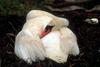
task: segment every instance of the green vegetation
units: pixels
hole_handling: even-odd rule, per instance
[[[20,15],[25,15],[29,10],[34,9],[39,9],[41,8],[37,7],[43,3],[41,2],[45,0],[0,0],[0,14],[3,15],[17,15],[15,14]]]

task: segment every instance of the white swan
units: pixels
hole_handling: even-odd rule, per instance
[[[22,29],[18,34],[16,37],[15,44],[15,53],[18,57],[31,64],[33,62],[31,61],[44,60],[46,57],[53,60],[58,63],[62,63],[66,62],[69,54],[78,55],[79,53],[79,49],[77,43],[77,39],[75,35],[69,28],[68,28],[64,26],[68,26],[69,23],[68,20],[63,18],[57,17],[47,12],[38,10],[34,10],[30,12],[29,12],[26,19],[26,23],[24,25]],[[46,31],[47,26],[53,26],[53,28],[49,30],[52,30],[48,32],[48,28]],[[36,14],[37,13],[39,14]]]

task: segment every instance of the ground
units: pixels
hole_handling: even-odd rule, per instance
[[[14,52],[14,46],[15,38],[17,34],[21,29],[23,25],[25,22],[25,16],[10,15],[6,16],[0,16],[0,67],[100,67],[100,13],[97,11],[91,12],[87,12],[83,10],[74,10],[76,11],[64,12],[53,12],[53,14],[60,16],[67,17],[70,22],[69,28],[75,33],[77,37],[78,43],[80,49],[80,53],[79,55],[75,57],[76,56],[69,56],[68,61],[66,63],[62,64],[58,64],[55,62],[51,60],[47,59],[43,61],[35,62],[34,61],[32,65],[30,65],[28,64],[22,60],[17,57]],[[93,17],[97,17],[99,20],[99,24],[93,25],[85,22],[84,19],[91,17],[89,18]]]

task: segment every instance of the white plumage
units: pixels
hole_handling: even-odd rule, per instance
[[[42,37],[42,42],[44,46],[46,51],[47,57],[59,63],[63,63],[66,62],[69,54],[78,55],[79,53],[79,49],[77,44],[77,40],[76,37],[72,31],[66,27],[64,27],[59,30],[61,31],[55,31],[51,32],[43,38]]]
[[[47,57],[47,58],[51,59],[56,62],[58,63],[62,63],[66,62],[69,54],[78,55],[79,53],[79,49],[77,43],[77,39],[75,35],[69,28],[66,27],[64,27],[69,25],[69,23],[67,19],[58,17],[51,14],[47,12],[38,10],[32,10],[32,11],[28,13],[26,20],[26,22],[23,27],[21,31],[20,31],[16,37],[15,44],[15,54],[20,58],[29,63],[32,63],[32,61],[43,60]],[[51,31],[51,32],[48,33],[48,34],[41,38],[41,34],[44,30],[45,31],[46,26],[48,26],[49,25],[54,25],[54,26]]]
[[[43,45],[40,39],[39,35],[42,30],[43,32],[43,30],[47,24],[48,23],[50,22],[52,18],[51,18],[47,16],[39,16],[41,17],[37,17],[28,21],[24,24],[23,28],[18,34],[16,37],[15,46],[15,52],[17,56],[26,61],[29,63],[33,62],[31,61],[36,61],[37,59],[44,60],[45,56],[45,50]],[[48,20],[45,20],[46,19]]]

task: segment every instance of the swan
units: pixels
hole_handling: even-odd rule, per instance
[[[32,62],[35,62],[39,60],[45,60],[45,58],[48,58],[58,63],[63,63],[67,62],[68,56],[70,54],[75,55],[75,56],[79,54],[79,48],[77,43],[77,39],[75,35],[67,26],[69,25],[69,21],[67,19],[55,16],[52,14],[48,12],[39,10],[33,10],[29,12],[26,17],[26,21],[22,29],[17,35],[15,39],[15,46],[14,50],[16,55],[21,59],[22,59],[27,62],[27,63],[32,64]]]

